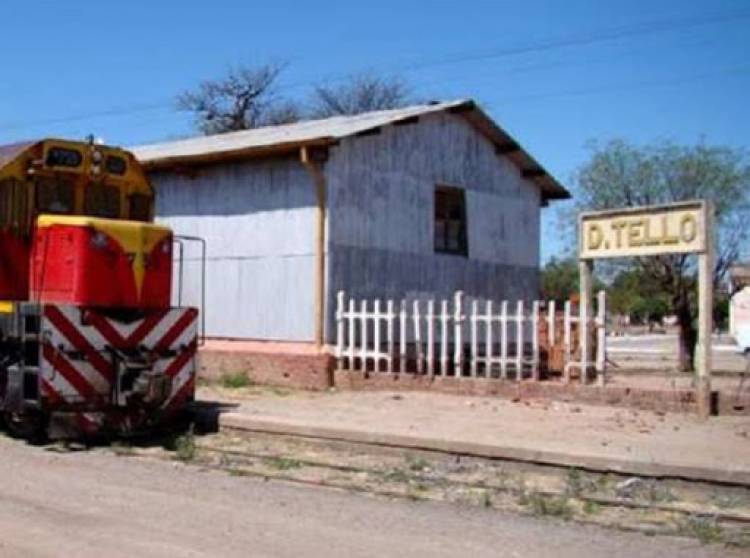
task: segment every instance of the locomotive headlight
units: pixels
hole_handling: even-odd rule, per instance
[[[95,231],[91,238],[91,245],[98,249],[102,250],[106,248],[107,244],[107,236],[103,233],[99,231]]]

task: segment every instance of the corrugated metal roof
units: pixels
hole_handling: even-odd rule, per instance
[[[508,157],[518,165],[525,177],[538,183],[546,199],[564,199],[570,197],[569,193],[507,133],[503,130],[471,100],[457,100],[367,113],[351,116],[338,116],[326,119],[303,121],[287,125],[273,126],[209,136],[203,136],[168,142],[129,148],[146,168],[163,168],[276,153],[309,145],[330,145],[346,137],[356,136],[381,127],[428,114],[442,112],[454,112],[463,116],[483,134],[495,144],[498,153]]]

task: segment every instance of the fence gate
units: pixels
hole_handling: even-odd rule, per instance
[[[587,382],[592,373],[600,384],[604,385],[606,368],[606,300],[604,291],[599,293],[596,314],[585,327],[586,335],[582,335],[579,313],[570,302],[563,303],[561,311],[554,301],[510,301],[466,300],[462,292],[456,292],[451,300],[372,300],[347,298],[344,291],[338,293],[336,319],[336,356],[338,369],[389,374],[406,374],[449,377],[539,381],[558,378],[567,383],[577,376],[582,382]],[[581,355],[587,354],[586,343],[594,344],[594,362],[582,362]]]

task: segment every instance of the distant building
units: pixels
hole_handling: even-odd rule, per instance
[[[568,198],[570,194],[508,134],[471,101],[461,100],[194,138],[133,148],[157,190],[157,219],[181,234],[203,237],[208,243],[206,334],[213,338],[310,344],[333,343],[336,292],[342,290],[352,297],[409,298],[448,296],[457,289],[478,298],[531,300],[539,295],[540,211],[549,201]],[[200,276],[192,251],[185,267],[185,298],[195,304],[200,286]]]
[[[736,337],[741,346],[750,348],[750,264],[745,263],[736,265],[731,268],[729,273],[730,277],[730,293],[733,293],[729,306],[729,329],[730,335]]]

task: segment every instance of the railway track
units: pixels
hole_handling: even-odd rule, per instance
[[[436,452],[402,451],[345,442],[335,442],[268,434],[236,435],[224,434],[196,438],[195,454],[187,460],[203,467],[225,471],[230,474],[366,493],[384,497],[439,501],[490,508],[502,511],[551,517],[653,534],[683,535],[696,537],[706,542],[718,542],[750,548],[750,490],[744,487],[691,482],[675,479],[647,479],[614,474],[605,474],[553,466],[474,458]]]

